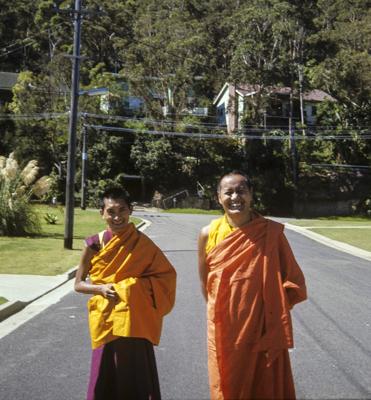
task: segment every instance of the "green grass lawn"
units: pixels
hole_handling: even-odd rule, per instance
[[[307,219],[289,220],[291,224],[304,227],[323,236],[355,246],[367,251],[371,251],[371,219],[364,217],[330,217],[328,218]]]
[[[8,300],[2,297],[0,297],[0,305],[6,303],[7,301]]]
[[[0,267],[0,273],[5,274],[25,274],[48,275],[55,275],[63,273],[78,264],[83,246],[83,240],[87,237],[104,229],[105,225],[100,215],[98,210],[85,210],[75,209],[73,250],[64,249],[64,216],[62,208],[54,208],[46,206],[37,206],[37,210],[41,217],[43,234],[36,237],[0,237],[0,252],[2,256],[2,261]],[[57,225],[51,225],[47,224],[43,217],[47,212],[55,214],[58,218]],[[137,218],[131,218],[135,224],[141,221]]]

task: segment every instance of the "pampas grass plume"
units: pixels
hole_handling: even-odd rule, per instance
[[[7,159],[6,162],[5,169],[3,169],[5,178],[9,179],[10,180],[15,178],[17,174],[18,170],[18,164],[16,160],[14,158],[14,153],[11,153]]]
[[[47,176],[43,176],[35,182],[32,189],[33,193],[34,194],[38,197],[41,197],[48,192],[52,184],[52,180],[51,178]]]
[[[37,161],[35,160],[30,160],[26,166],[22,171],[21,173],[21,177],[25,185],[28,186],[34,182],[38,173],[39,169],[37,165]]]

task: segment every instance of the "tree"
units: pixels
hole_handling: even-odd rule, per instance
[[[202,76],[207,66],[207,36],[198,20],[191,14],[186,6],[187,2],[167,0],[160,3],[153,0],[146,0],[138,10],[135,16],[132,35],[126,42],[117,40],[115,46],[120,61],[123,65],[120,73],[127,78],[134,93],[144,99],[147,109],[148,115],[155,117],[163,116],[163,107],[167,107],[169,115],[175,114],[175,118],[187,107],[191,89],[197,90],[197,79]]]
[[[335,0],[327,1],[319,0],[318,4],[319,12],[318,16],[314,21],[318,31],[312,35],[311,40],[317,49],[317,62],[310,70],[312,84],[320,86],[337,98],[341,116],[340,121],[333,120],[336,125],[339,121],[342,127],[353,126],[366,126],[370,124],[371,106],[370,98],[371,90],[371,56],[369,51],[371,47],[371,16],[370,1],[364,1],[356,0],[351,2],[344,0]]]

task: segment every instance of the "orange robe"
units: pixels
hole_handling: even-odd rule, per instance
[[[160,339],[163,316],[170,312],[174,304],[175,298],[176,272],[161,250],[144,234],[136,230],[132,223],[123,232],[113,237],[92,259],[92,266],[89,273],[91,282],[95,284],[113,283],[115,289],[119,296],[119,301],[109,300],[100,295],[93,296],[88,300],[89,324],[93,350],[119,337],[134,337],[147,339],[154,344],[158,344]]]
[[[225,216],[211,224],[209,236],[215,242],[210,245],[209,241],[206,248],[207,253],[206,262],[209,271],[207,284],[208,300],[208,359],[211,399],[286,399],[295,398],[295,393],[288,351],[293,345],[292,324],[289,310],[297,303],[306,299],[306,290],[304,276],[296,262],[290,247],[283,233],[283,225],[258,216],[242,228],[226,228],[227,221]]]

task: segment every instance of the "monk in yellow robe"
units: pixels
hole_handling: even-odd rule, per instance
[[[295,399],[295,391],[288,351],[293,345],[293,338],[290,311],[295,304],[306,299],[305,279],[294,257],[287,240],[283,233],[283,225],[264,218],[250,208],[252,200],[252,188],[248,176],[238,171],[234,171],[222,177],[218,186],[218,199],[225,212],[224,216],[215,220],[201,230],[199,238],[199,268],[202,290],[207,302],[208,344],[208,363],[211,400],[264,399]]]
[[[173,307],[175,299],[176,272],[161,250],[145,235],[137,230],[129,220],[132,209],[127,191],[120,189],[109,189],[102,195],[101,214],[108,226],[106,230],[87,239],[75,281],[75,291],[95,295],[88,300],[90,336],[93,349],[91,371],[87,400],[136,399],[156,400],[161,398],[153,345],[158,345],[160,338],[163,318]],[[90,282],[85,281],[89,275]]]

